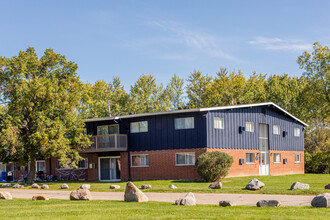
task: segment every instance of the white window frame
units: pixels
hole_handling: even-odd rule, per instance
[[[276,135],[280,135],[281,133],[280,129],[280,125],[273,125],[273,134]]]
[[[248,132],[254,132],[254,122],[248,121],[246,121],[245,126],[245,131]],[[247,128],[251,128],[251,130],[249,129]]]
[[[274,153],[273,158],[273,163],[281,163],[281,153]],[[274,156],[279,155],[279,161],[275,161],[275,159],[276,157]]]
[[[150,162],[149,161],[149,155],[147,154],[133,154],[135,155],[131,155],[131,167],[149,167]],[[138,165],[140,166],[133,165],[133,157],[141,157],[144,156],[148,157],[147,162],[149,163],[146,165]]]
[[[300,137],[300,128],[294,128],[294,136],[296,137]]]
[[[40,171],[44,171],[42,172],[46,173],[46,161],[44,160],[36,160],[36,164],[35,169],[36,167],[36,172]],[[38,167],[39,169],[38,163],[44,163],[44,170],[38,170]]]
[[[178,152],[180,153],[175,153],[175,165],[178,166],[194,166],[196,161],[196,159],[195,152]],[[185,162],[187,162],[188,161],[188,163],[182,164],[178,164],[177,157],[177,155],[185,155]],[[194,163],[190,164],[189,161],[189,157],[191,155],[195,156],[194,157]],[[188,159],[187,158],[188,155]]]
[[[301,154],[300,153],[296,153],[294,157],[295,164],[296,163],[301,163]],[[296,156],[299,155],[299,160],[300,161],[296,160]]]
[[[214,128],[217,129],[224,129],[224,118],[220,117],[214,117]]]
[[[131,122],[130,125],[130,133],[141,133],[148,132],[148,121],[140,121],[138,122]],[[133,131],[132,126],[133,125],[137,125],[138,127],[138,131]],[[144,123],[146,123],[146,130],[142,130],[141,124],[142,125]]]
[[[175,118],[174,121],[175,130],[189,129],[193,129],[195,128],[194,123],[195,125],[194,120],[195,122],[194,117],[185,117],[183,118]],[[192,120],[192,123],[189,123],[193,126],[192,127],[188,127],[188,122],[187,124],[186,120],[189,120],[187,119]],[[179,123],[179,121],[180,121],[183,120],[183,127],[178,127]]]
[[[80,161],[78,161],[78,169],[88,169],[88,158],[84,158],[85,162],[85,167],[79,167],[79,163]],[[82,161],[84,160],[80,160]]]
[[[246,164],[255,164],[255,153],[246,153],[245,160],[246,158]],[[247,160],[247,155],[249,154],[253,154],[253,162],[251,162]]]

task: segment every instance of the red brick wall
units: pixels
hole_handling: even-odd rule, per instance
[[[270,151],[270,175],[275,175],[294,174],[304,174],[304,152],[302,151]],[[281,163],[274,163],[274,153],[280,153],[281,155]],[[296,152],[300,154],[300,163],[295,163],[295,156]],[[283,159],[287,158],[287,163],[283,165]]]

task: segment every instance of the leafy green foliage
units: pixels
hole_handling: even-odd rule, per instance
[[[216,151],[214,152],[206,152],[199,156],[196,161],[196,165],[197,171],[202,178],[206,181],[208,182],[217,181],[226,176],[227,176],[229,169],[231,166],[233,162],[233,158],[227,154],[223,152],[220,152]]]

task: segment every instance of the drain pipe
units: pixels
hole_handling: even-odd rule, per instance
[[[130,182],[131,178],[131,172],[130,159],[130,151],[128,151],[128,179]]]

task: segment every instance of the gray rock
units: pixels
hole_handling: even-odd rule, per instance
[[[5,183],[4,185],[3,183],[1,187],[4,188],[8,188],[12,187],[12,184],[8,183]]]
[[[68,185],[64,183],[64,184],[61,185],[61,189],[69,189],[69,186]]]
[[[5,191],[1,192],[0,193],[0,199],[8,200],[12,200],[12,196],[11,193],[7,192],[3,192]]]
[[[246,185],[245,189],[252,190],[258,190],[262,189],[265,185],[264,183],[255,178],[254,178]]]
[[[170,189],[177,189],[177,187],[175,185],[171,184],[169,186]]]
[[[311,200],[311,204],[313,207],[317,207],[330,208],[330,193],[323,193],[325,194],[321,194],[313,198],[312,202]]]
[[[118,185],[110,185],[110,189],[120,189],[120,186]]]
[[[189,193],[185,195],[185,197],[177,199],[175,202],[176,205],[183,205],[187,206],[196,205],[196,200],[194,194],[191,192],[189,192]]]
[[[219,204],[219,206],[225,207],[230,206],[236,206],[236,203],[232,201],[220,201]]]
[[[143,185],[142,184],[141,189],[151,189],[151,185]]]
[[[31,188],[34,188],[39,189],[40,187],[37,183],[33,183],[35,184],[32,184]]]
[[[276,200],[261,200],[257,202],[256,206],[259,207],[279,207],[281,204],[282,203]]]
[[[298,182],[296,182],[292,184],[290,189],[292,190],[299,189],[309,189],[309,185],[307,184],[302,183]]]
[[[89,190],[85,188],[86,189],[79,189],[71,192],[70,195],[70,200],[92,200],[92,198],[91,194]]]
[[[82,184],[80,187],[80,189],[90,189],[91,187],[91,185],[89,184]]]
[[[330,189],[330,184],[329,184],[325,186],[325,189]]]
[[[221,189],[222,187],[222,183],[218,181],[216,182],[212,182],[214,183],[210,184],[208,188],[215,189]]]
[[[15,184],[12,188],[24,188],[24,186],[19,184]]]
[[[42,184],[41,187],[41,189],[49,189],[49,186],[46,184]]]
[[[124,197],[124,201],[129,202],[146,202],[148,201],[148,197],[140,190],[131,182],[128,182],[126,185]]]

